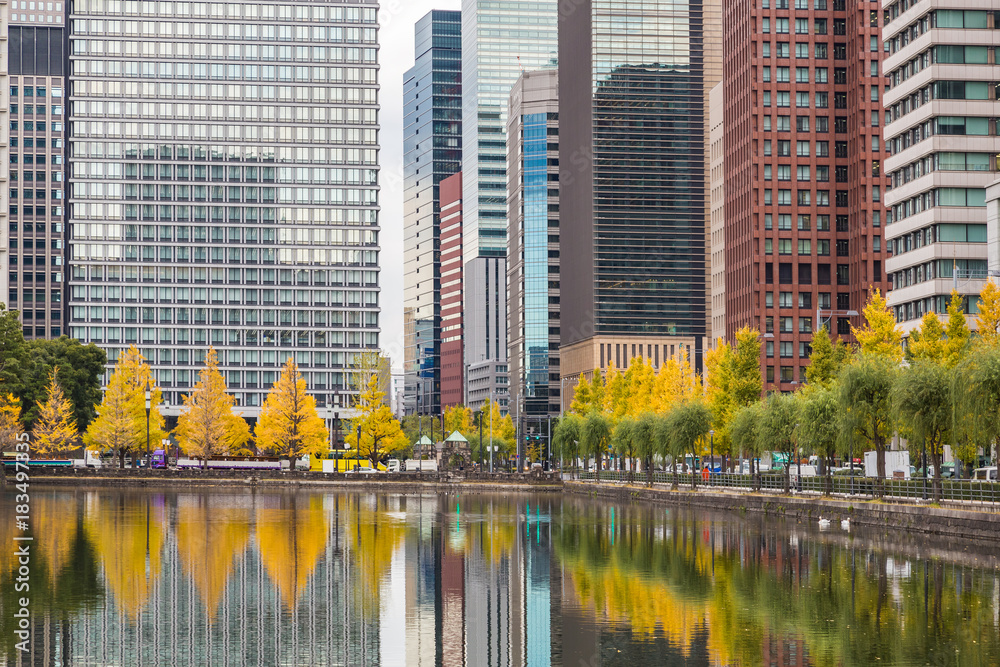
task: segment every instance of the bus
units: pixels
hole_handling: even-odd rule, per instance
[[[318,472],[351,472],[357,470],[376,470],[383,472],[387,471],[385,464],[377,463],[373,466],[371,460],[350,456],[351,452],[342,450],[330,450],[321,454],[311,454],[309,471]]]
[[[71,459],[47,459],[31,458],[27,460],[21,460],[21,463],[26,465],[30,468],[73,467],[75,462]],[[2,462],[6,470],[11,470],[16,469],[16,465],[18,461],[16,452],[3,452],[2,457]]]

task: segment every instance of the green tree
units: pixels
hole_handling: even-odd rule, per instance
[[[692,488],[696,488],[698,472],[695,468],[695,461],[699,456],[705,440],[711,427],[711,413],[705,402],[699,399],[693,399],[677,405],[667,414],[668,427],[670,432],[671,452],[675,457],[683,460],[689,452],[692,456]]]
[[[754,475],[754,487],[756,488],[759,477],[759,470],[754,469],[753,460],[759,451],[758,427],[762,419],[762,403],[758,401],[750,405],[741,407],[734,415],[730,425],[730,434],[734,447],[750,459],[752,471]]]
[[[859,344],[861,352],[871,355],[883,356],[898,363],[903,360],[902,343],[902,334],[891,311],[888,307],[885,299],[876,287],[869,291],[869,298],[863,310],[865,325],[861,327],[852,327],[852,332]]]
[[[840,425],[839,418],[840,410],[835,389],[812,384],[809,389],[801,391],[796,395],[798,402],[798,426],[796,430],[796,438],[801,448],[806,452],[814,452],[823,457],[826,488],[826,494],[832,493],[832,482],[831,471],[833,460],[836,455],[839,441]]]
[[[648,411],[642,413],[636,421],[633,430],[633,436],[637,456],[642,460],[646,473],[647,485],[651,487],[653,480],[653,461],[657,451],[657,428],[658,416]]]
[[[578,414],[568,413],[558,421],[553,434],[553,443],[555,450],[562,459],[571,461],[574,469],[581,452],[580,445],[583,420]]]
[[[732,363],[731,378],[731,389],[733,406],[737,408],[749,405],[759,400],[762,388],[760,361],[761,347],[759,333],[756,329],[744,327],[735,332],[735,348]]]
[[[17,395],[22,383],[22,379],[30,367],[30,360],[19,317],[19,310],[6,310],[4,305],[0,303],[0,391],[9,392]]]
[[[822,326],[813,336],[812,343],[812,352],[810,356],[810,363],[806,370],[806,376],[809,384],[829,388],[842,367],[848,360],[850,353],[848,348],[840,339],[832,340],[826,326]]]
[[[952,381],[949,370],[944,364],[921,360],[915,362],[906,372],[896,374],[892,386],[892,407],[902,434],[906,435],[913,448],[918,445],[925,446],[935,468],[934,485],[934,501],[939,502],[941,498],[941,467],[945,444],[952,428]],[[880,477],[885,474],[880,467]]]
[[[956,375],[954,379],[956,406],[956,426],[963,435],[973,442],[980,442],[995,447],[1000,443],[1000,346],[987,344],[978,347],[960,363],[956,370]]]
[[[600,471],[603,467],[603,460],[608,448],[611,437],[612,428],[610,420],[601,413],[592,411],[583,421],[581,448],[586,457],[594,457],[596,469]]]
[[[63,336],[57,339],[39,339],[28,342],[29,363],[22,377],[20,386],[15,392],[22,400],[27,424],[32,427],[47,396],[49,376],[58,367],[59,382],[72,407],[73,417],[79,429],[85,430],[96,416],[96,407],[102,399],[102,385],[107,359],[106,352],[92,343],[85,345],[78,340]]]
[[[786,462],[784,473],[784,491],[788,494],[790,487],[790,467],[796,450],[794,437],[797,415],[797,406],[795,397],[791,394],[771,393],[763,403],[760,422],[757,429],[758,447],[761,452],[778,452],[783,454]]]
[[[624,417],[614,426],[612,436],[612,445],[616,454],[629,462],[629,473],[628,477],[630,482],[634,480],[634,461],[637,455],[637,446],[635,435],[635,421],[630,417]]]
[[[266,398],[259,417],[255,433],[258,448],[289,459],[291,471],[295,469],[296,461],[303,456],[320,453],[328,448],[329,434],[322,419],[317,415],[315,398],[307,393],[306,383],[293,359],[289,357],[280,374]],[[373,374],[369,377],[377,389],[379,382],[378,376]]]
[[[885,473],[885,452],[894,430],[894,424],[891,400],[893,382],[898,370],[898,361],[890,355],[871,353],[862,353],[850,364],[845,367],[838,378],[838,401],[844,426],[843,436],[853,443],[856,436],[862,443],[872,446],[876,452],[878,478],[876,482],[876,491],[880,496]]]

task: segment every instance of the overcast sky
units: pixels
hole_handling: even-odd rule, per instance
[[[383,0],[379,14],[380,31],[381,177],[381,237],[381,347],[391,357],[394,368],[401,368],[403,361],[403,181],[402,177],[403,155],[402,85],[404,72],[414,64],[414,24],[432,9],[459,10],[461,4],[460,0]]]

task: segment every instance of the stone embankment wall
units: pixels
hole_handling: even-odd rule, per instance
[[[89,468],[32,469],[30,482],[34,485],[87,487],[145,488],[164,487],[176,488],[213,486],[222,487],[244,486],[278,488],[378,489],[393,493],[423,492],[435,489],[490,492],[528,491],[532,492],[561,491],[561,483],[556,476],[537,473],[518,475],[505,475],[501,478],[481,473],[461,474],[436,472],[391,474],[324,473],[301,470],[297,471],[259,470],[201,470]]]
[[[969,504],[961,508],[952,506],[938,507],[927,504],[880,502],[861,499],[852,500],[806,496],[784,496],[765,494],[681,490],[675,491],[660,487],[649,488],[638,485],[600,484],[566,481],[563,492],[620,501],[638,501],[717,511],[731,511],[762,514],[803,522],[818,523],[820,518],[828,518],[837,527],[843,519],[850,519],[852,526],[865,527],[884,533],[899,531],[920,532],[966,540],[1000,540],[1000,512]]]

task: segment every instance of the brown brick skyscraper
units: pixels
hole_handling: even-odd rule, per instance
[[[882,127],[882,97],[886,83],[879,66],[883,55],[880,33],[882,15],[877,2],[850,0],[724,0],[724,67],[726,328],[729,335],[745,324],[759,329],[763,335],[762,360],[765,388],[791,390],[804,380],[813,332],[826,323],[834,334],[849,335],[851,322],[857,325],[869,286],[885,289],[883,227],[885,223]]]

